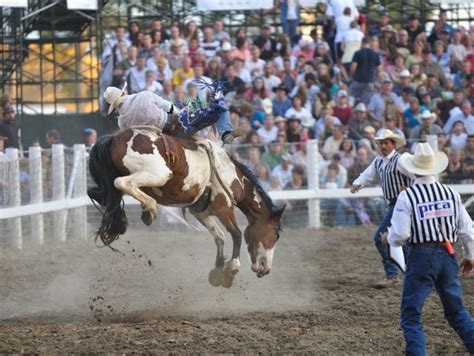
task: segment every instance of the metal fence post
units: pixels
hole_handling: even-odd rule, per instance
[[[29,178],[30,200],[30,204],[38,204],[43,203],[43,191],[42,170],[41,147],[29,147]],[[41,245],[44,243],[44,231],[43,214],[35,214],[30,216],[31,222],[31,235],[33,241]]]
[[[53,200],[62,200],[66,198],[65,191],[65,167],[64,144],[52,144],[52,196]],[[67,210],[60,210],[53,213],[53,235],[56,240],[65,241],[66,239],[66,226]]]
[[[319,190],[319,180],[318,157],[319,156],[318,149],[318,140],[310,140],[306,142],[307,146],[307,165],[308,189]],[[320,229],[320,198],[310,199],[308,202],[309,226],[311,228]]]
[[[8,181],[9,181],[8,188],[9,186],[8,202],[9,207],[16,207],[21,205],[20,181],[20,177],[18,149],[12,148],[8,148],[4,151],[9,160],[9,165],[10,167]],[[10,242],[15,248],[22,249],[23,245],[22,228],[21,221],[21,217],[10,218],[9,226],[10,236]]]

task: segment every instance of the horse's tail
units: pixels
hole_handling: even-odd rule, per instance
[[[96,186],[88,189],[88,194],[96,207],[102,215],[102,220],[99,228],[96,232],[95,240],[100,238],[104,245],[108,246],[122,234],[126,232],[128,224],[124,208],[123,198],[123,193],[115,187],[114,180],[121,175],[111,160],[111,145],[113,136],[109,135],[100,138],[90,151],[89,160],[89,172]]]

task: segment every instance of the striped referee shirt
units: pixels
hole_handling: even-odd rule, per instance
[[[398,161],[401,155],[394,150],[389,155],[385,156],[381,155],[375,158],[370,164],[352,184],[361,184],[363,187],[375,182],[378,179],[381,185],[384,197],[390,201],[395,201],[400,193],[402,186],[409,186],[411,183],[411,174],[398,164]]]
[[[391,245],[400,246],[408,241],[412,244],[420,244],[426,242],[443,242],[446,237],[453,243],[459,238],[463,246],[464,258],[469,259],[474,259],[474,232],[471,219],[461,201],[459,194],[447,186],[436,181],[433,175],[417,178],[414,185],[408,188],[400,194],[395,205],[388,236],[388,241]]]

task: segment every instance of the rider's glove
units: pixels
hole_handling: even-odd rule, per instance
[[[171,110],[167,113],[177,115],[179,116],[184,112],[175,105],[172,105],[171,108]]]

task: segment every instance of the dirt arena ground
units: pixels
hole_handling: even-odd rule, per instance
[[[214,260],[215,250],[213,240],[205,233],[183,232],[156,233],[150,230],[128,234],[115,245],[121,253],[95,247],[93,242],[70,241],[63,244],[48,244],[40,248],[26,245],[23,252],[0,251],[0,353],[121,353],[142,352],[283,353],[303,352],[325,354],[370,353],[402,354],[403,341],[399,327],[399,311],[400,289],[376,290],[372,285],[382,277],[381,266],[371,240],[372,229],[357,228],[349,230],[286,230],[275,253],[274,268],[269,276],[259,280],[250,270],[247,257],[243,254],[241,270],[230,289],[210,287],[207,279]],[[438,297],[433,293],[425,305],[424,321],[429,353],[434,354],[463,354],[466,350],[444,319]],[[474,277],[467,277],[463,282],[466,306],[474,313]],[[225,252],[230,253],[229,241]]]

